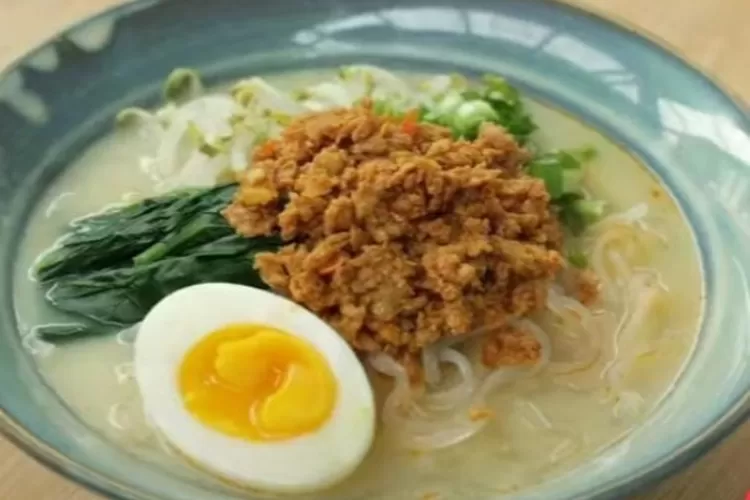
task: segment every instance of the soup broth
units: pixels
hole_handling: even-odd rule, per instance
[[[404,450],[394,437],[379,431],[370,454],[349,479],[314,498],[415,498],[435,492],[450,498],[482,498],[490,493],[511,492],[535,485],[551,475],[563,474],[585,460],[595,460],[598,452],[620,440],[641,423],[669,392],[688,360],[698,332],[702,308],[701,270],[692,232],[672,198],[639,162],[599,133],[555,109],[534,101],[526,103],[540,129],[533,139],[546,150],[592,145],[599,153],[586,170],[584,188],[607,202],[607,213],[631,215],[639,210],[648,212],[648,225],[637,237],[646,250],[631,249],[633,234],[613,235],[610,244],[619,246],[631,270],[647,269],[646,279],[654,280],[663,294],[645,309],[646,317],[636,329],[614,322],[602,333],[600,355],[579,367],[566,367],[564,357],[577,339],[560,334],[553,336],[552,365],[534,376],[513,382],[493,393],[488,404],[495,416],[480,434],[449,448],[421,453]],[[74,219],[96,212],[111,204],[155,194],[152,180],[139,168],[142,158],[152,153],[156,145],[147,135],[120,129],[87,149],[44,195],[32,217],[22,245],[15,278],[15,304],[26,345],[48,383],[80,418],[114,443],[181,476],[214,480],[187,464],[154,433],[144,419],[132,370],[133,349],[127,331],[117,336],[101,336],[53,346],[33,337],[33,326],[70,319],[48,305],[29,271],[37,255],[52,245]],[[279,87],[292,88],[320,79],[318,72],[268,78]],[[371,378],[381,405],[393,384],[373,373]],[[602,270],[617,267],[617,261],[601,262]],[[617,380],[616,390],[607,381]],[[599,253],[608,259],[606,248]]]

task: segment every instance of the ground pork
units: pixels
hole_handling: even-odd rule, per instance
[[[475,141],[454,140],[448,129],[428,124],[416,124],[410,117],[399,119],[376,116],[367,104],[360,107],[310,114],[294,120],[280,138],[255,149],[252,168],[244,174],[235,201],[225,211],[226,218],[242,235],[253,236],[279,232],[287,243],[279,252],[257,255],[256,266],[265,282],[328,321],[359,352],[386,352],[406,362],[416,360],[423,347],[445,337],[463,334],[485,324],[501,325],[544,307],[547,287],[561,267],[561,233],[543,182],[525,175],[521,168],[530,156],[500,127],[486,124]],[[511,341],[493,342],[493,359],[526,361],[539,355],[532,336],[517,332]]]
[[[589,269],[582,269],[573,271],[573,278],[574,284],[572,292],[575,297],[585,306],[589,306],[595,303],[599,297],[601,285],[600,281],[594,272]]]
[[[513,365],[534,364],[541,356],[542,346],[534,336],[526,330],[506,325],[495,330],[488,336],[483,345],[482,354],[482,361],[484,365],[494,368],[503,365]]]

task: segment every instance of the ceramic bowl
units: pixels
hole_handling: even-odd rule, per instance
[[[514,494],[515,499],[570,499],[619,497],[673,471],[705,452],[746,418],[750,382],[750,293],[748,282],[750,263],[750,123],[747,110],[706,76],[657,43],[628,28],[564,4],[540,0],[355,0],[275,0],[271,2],[228,0],[185,0],[168,2],[141,1],[125,5],[77,25],[28,54],[0,75],[0,400],[2,431],[24,450],[57,471],[112,498],[232,499],[234,494],[170,475],[117,449],[84,426],[47,387],[23,348],[14,312],[11,271],[27,217],[38,196],[84,147],[110,129],[116,111],[126,106],[155,104],[163,76],[174,66],[196,67],[211,84],[250,74],[335,65],[356,61],[425,72],[502,73],[530,94],[566,110],[610,136],[640,158],[660,178],[677,199],[693,227],[700,249],[706,288],[706,312],[694,356],[672,393],[630,440],[605,450],[600,458],[525,493]]]

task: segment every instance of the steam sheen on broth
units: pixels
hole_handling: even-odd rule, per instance
[[[587,230],[582,239],[591,265],[603,282],[601,306],[588,310],[553,287],[548,303],[549,311],[525,320],[549,342],[549,361],[534,373],[507,377],[488,395],[485,408],[495,415],[485,423],[480,435],[443,449],[417,453],[403,448],[403,434],[379,431],[369,455],[355,473],[319,498],[416,498],[430,492],[452,495],[510,492],[535,485],[549,476],[567,472],[584,460],[596,460],[597,452],[628,436],[669,392],[689,357],[697,335],[702,309],[701,271],[692,232],[672,198],[638,161],[598,133],[557,110],[530,100],[525,104],[539,127],[533,139],[544,151],[592,145],[599,154],[585,169],[584,189],[607,203],[607,215]],[[16,309],[26,344],[49,384],[80,418],[114,443],[181,476],[216,481],[185,463],[146,423],[132,369],[134,328],[115,336],[93,337],[53,346],[34,337],[35,325],[69,321],[70,317],[48,305],[30,273],[35,258],[65,232],[70,221],[101,210],[105,206],[156,194],[153,179],[137,166],[159,146],[150,136],[132,128],[119,130],[90,147],[45,194],[31,220],[21,250],[15,278]],[[276,76],[266,80],[281,89],[295,89],[327,79],[331,73],[312,72]],[[393,390],[393,381],[379,376],[369,367],[379,409]],[[382,372],[392,372],[395,368],[375,362]],[[461,349],[472,350],[470,338]],[[457,377],[450,369],[443,375]]]

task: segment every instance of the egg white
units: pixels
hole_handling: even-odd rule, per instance
[[[363,367],[352,350],[334,330],[319,318],[299,305],[271,293],[241,285],[210,283],[192,286],[171,294],[154,307],[144,319],[135,343],[134,369],[147,417],[169,442],[195,464],[231,481],[274,492],[302,492],[322,489],[342,480],[358,466],[370,449],[375,429],[375,409],[372,389]],[[287,440],[271,442],[255,442],[225,435],[202,424],[185,407],[179,390],[179,369],[188,351],[203,337],[232,323],[252,323],[269,325],[307,340],[326,358],[337,382],[338,394],[332,416],[322,427],[312,433]]]

